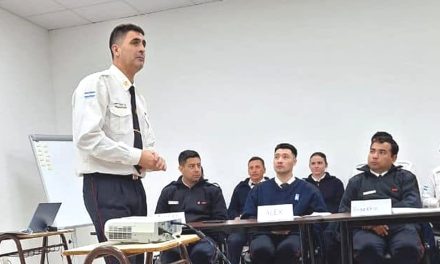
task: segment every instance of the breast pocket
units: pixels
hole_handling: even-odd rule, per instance
[[[122,106],[118,104],[114,104],[109,107],[110,113],[110,127],[112,131],[116,134],[126,134],[133,130],[132,118],[131,113],[131,109]]]

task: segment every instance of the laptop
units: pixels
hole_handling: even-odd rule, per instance
[[[31,220],[27,228],[19,231],[12,231],[0,232],[0,233],[15,234],[29,234],[41,232],[46,232],[53,223],[59,210],[61,203],[39,203],[38,207],[37,207]]]
[[[39,203],[38,207],[37,207],[28,227],[25,231],[25,233],[31,233],[44,232],[48,231],[48,229],[53,223],[55,219],[61,205],[61,203]]]

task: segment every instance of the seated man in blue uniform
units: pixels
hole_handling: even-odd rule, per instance
[[[397,157],[399,149],[398,145],[390,134],[383,132],[378,132],[372,137],[368,159],[368,164],[363,167],[359,168],[361,172],[350,179],[340,205],[339,212],[350,212],[351,208],[351,201],[355,200],[386,199],[390,198],[392,202],[392,207],[409,207],[418,208],[422,206],[416,176],[410,172],[399,167],[395,167],[393,164]],[[392,263],[406,264],[419,263],[422,255],[422,246],[418,230],[418,225],[412,224],[394,224],[390,225],[364,226],[360,229],[353,230],[353,248],[355,258],[359,264],[369,263],[373,263],[377,264],[384,263],[384,256],[388,251],[391,255],[391,259]]]
[[[207,181],[203,176],[200,156],[196,151],[190,150],[185,150],[178,156],[179,169],[182,174],[178,179],[165,186],[159,197],[155,213],[185,212],[185,217],[187,222],[214,220],[227,220],[227,211],[225,201],[220,187]],[[213,240],[218,239],[217,234],[207,234],[208,237],[188,247],[188,253],[193,264],[203,264],[214,263],[216,259],[216,251]],[[169,263],[180,259],[179,250],[169,250],[161,254],[161,263]]]
[[[242,217],[242,219],[251,218],[257,218],[257,206],[269,205],[292,204],[294,215],[306,215],[315,212],[325,212],[327,209],[320,191],[316,187],[293,175],[293,168],[296,163],[297,150],[293,145],[286,143],[281,143],[275,147],[275,151],[273,163],[274,169],[276,173],[276,177],[261,183],[254,187],[250,192],[247,199]],[[298,262],[300,255],[300,239],[297,226],[293,226],[291,230],[285,231],[276,231],[269,233],[260,233],[254,234],[250,244],[250,248],[252,263],[259,264],[290,264]]]
[[[256,185],[270,178],[264,177],[265,172],[266,172],[264,160],[260,157],[255,156],[250,158],[248,162],[248,173],[249,177],[242,181],[235,187],[230,203],[228,210],[228,218],[231,220],[240,218],[243,212],[243,210],[249,191]],[[230,234],[227,239],[227,246],[228,258],[232,264],[239,264],[241,255],[243,248],[247,241],[247,236],[245,232],[236,232]]]

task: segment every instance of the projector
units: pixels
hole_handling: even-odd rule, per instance
[[[150,217],[143,217],[135,216],[133,217],[127,217],[112,219],[108,220],[105,224],[105,234],[108,240],[126,243],[153,243],[162,242],[174,239],[173,236],[180,235],[182,230],[180,225],[173,224],[173,222],[180,222],[180,219],[166,219],[154,216]]]

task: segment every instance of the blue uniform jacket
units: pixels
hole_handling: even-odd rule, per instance
[[[342,181],[336,177],[331,175],[327,171],[325,177],[318,182],[316,182],[310,174],[305,180],[310,183],[316,186],[320,191],[323,197],[328,209],[332,213],[337,213],[338,211],[339,205],[344,192],[344,187]]]
[[[385,199],[391,198],[392,207],[404,207],[421,208],[422,206],[417,180],[415,175],[409,171],[403,169],[399,166],[397,167],[393,165],[385,175],[378,177],[370,172],[368,165],[366,165],[360,169],[361,173],[354,176],[350,179],[341,201],[339,212],[351,212],[351,201],[356,200]],[[393,232],[399,228],[400,224],[389,225],[390,232]],[[417,229],[420,226],[415,225]]]
[[[232,220],[233,219],[239,216],[243,213],[243,211],[248,194],[251,189],[249,185],[249,183],[250,179],[248,178],[239,183],[234,189],[233,193],[228,210],[228,218]],[[269,178],[264,176],[265,180],[269,180]]]
[[[298,216],[310,214],[314,212],[326,212],[327,208],[320,192],[316,187],[299,178],[295,178],[294,182],[287,187],[282,189],[277,184],[273,178],[260,184],[253,188],[250,192],[247,199],[242,217],[243,219],[250,218],[257,218],[257,206],[266,205],[293,204],[293,213]]]
[[[409,207],[418,208],[422,207],[417,180],[415,175],[409,171],[405,170],[400,167],[392,166],[386,174],[380,177],[378,177],[370,172],[368,165],[366,165],[358,170],[362,171],[350,179],[345,192],[340,203],[339,212],[350,212],[351,208],[351,201],[356,200],[384,199],[391,198],[392,203],[392,207]]]
[[[210,183],[203,178],[196,184],[191,189],[182,183],[182,176],[180,176],[178,180],[171,183],[164,187],[158,200],[155,213],[185,212],[185,217],[187,222],[210,220],[227,220],[227,211],[225,201],[220,187],[215,184]]]

